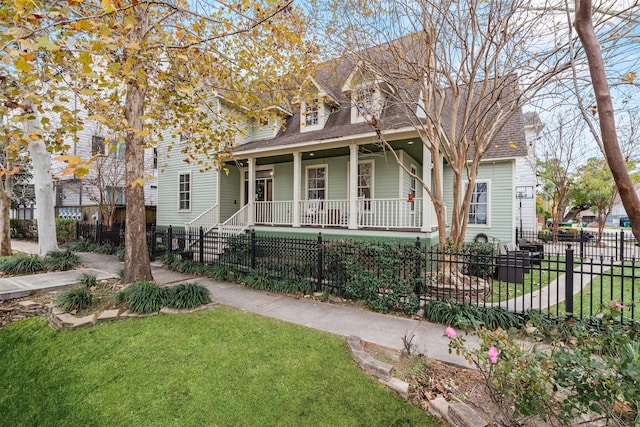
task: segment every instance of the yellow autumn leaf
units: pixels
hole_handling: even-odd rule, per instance
[[[33,70],[33,66],[28,63],[27,62],[22,56],[15,61],[15,66],[17,70],[25,72],[29,72]]]
[[[517,147],[514,143],[510,141],[509,143],[509,147],[512,149],[518,148]]]
[[[70,167],[64,169],[59,173],[63,176],[66,176],[74,174],[76,172],[76,168]]]
[[[107,123],[108,120],[103,116],[101,115],[96,114],[87,117],[86,120],[96,120],[102,123],[103,124]]]
[[[80,156],[74,155],[60,155],[55,158],[55,161],[56,160],[68,163],[69,168],[75,168],[75,167],[84,163]]]
[[[144,186],[145,182],[145,179],[143,178],[138,178],[131,183],[131,187],[134,188],[137,186]]]
[[[75,173],[76,177],[81,178],[85,176],[89,173],[89,168],[85,166],[81,166],[81,167],[76,168]]]
[[[23,11],[27,2],[27,0],[14,0],[14,5],[19,13]]]
[[[633,71],[633,72],[628,73],[623,76],[623,81],[629,83],[633,83],[637,75],[637,72]]]
[[[144,129],[139,132],[136,133],[136,137],[145,137],[149,136],[150,132],[148,129]]]

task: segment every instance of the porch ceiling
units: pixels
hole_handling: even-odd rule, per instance
[[[418,139],[404,139],[389,142],[395,150],[405,150],[412,158],[421,162],[423,145]],[[328,149],[320,149],[301,152],[302,160],[307,160],[317,158],[327,158],[345,156],[349,156],[350,152],[347,146]],[[263,157],[256,157],[256,163],[258,166],[263,165],[292,162],[294,158],[292,154],[267,155]],[[384,150],[383,144],[360,144],[359,149],[360,154],[378,153]],[[246,160],[237,158],[236,160],[228,163],[236,165],[246,166]]]

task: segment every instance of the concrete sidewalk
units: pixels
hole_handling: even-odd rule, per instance
[[[168,270],[156,263],[152,263],[152,273],[157,283],[164,284],[192,280],[205,285],[211,291],[214,301],[227,306],[343,336],[357,336],[366,341],[396,349],[403,349],[403,337],[414,337],[415,352],[424,354],[438,360],[463,366],[470,366],[463,357],[449,354],[448,347],[449,340],[444,334],[445,326],[425,321],[377,313],[345,305],[321,302],[310,299],[298,298],[256,290],[232,283],[215,281],[204,277],[197,277]],[[83,273],[90,272],[99,278],[116,277],[123,265],[112,256],[92,253],[80,253],[81,259],[84,268],[68,272],[42,274],[0,279],[0,301],[14,282],[19,280],[22,292],[26,295],[37,292],[45,292],[73,284],[78,282]],[[37,253],[37,243],[12,241],[13,249],[29,253]],[[466,336],[467,344],[478,346],[478,340],[473,336]]]

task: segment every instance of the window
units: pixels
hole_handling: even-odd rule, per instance
[[[109,150],[108,154],[110,158],[123,159],[125,155],[125,143],[115,143],[115,142],[109,144]]]
[[[183,173],[179,175],[178,209],[182,211],[186,211],[190,210],[190,201],[191,189],[190,180],[191,176],[190,173]]]
[[[359,89],[354,95],[354,103],[356,107],[356,113],[358,117],[366,117],[367,115],[372,113],[373,97],[374,90],[369,88],[365,88],[363,89]]]
[[[191,135],[189,131],[185,130],[180,135],[180,139],[179,137],[180,142],[184,142],[188,140],[189,140]]]
[[[372,160],[367,162],[358,162],[358,175],[357,182],[358,186],[357,190],[358,198],[360,199],[364,199],[364,204],[363,206],[364,210],[371,210],[371,202],[373,190],[373,164]]]
[[[153,149],[153,168],[154,170],[158,168],[158,150],[155,146]]]
[[[93,156],[97,155],[104,154],[104,152],[105,138],[100,136],[94,135],[92,136],[91,145],[91,155]]]
[[[107,203],[109,204],[122,205],[126,204],[125,188],[121,187],[108,186],[106,189],[106,195]]]
[[[307,200],[326,200],[326,166],[320,166],[316,167],[307,167]]]
[[[410,169],[411,174],[409,184],[409,190],[410,198],[413,202],[410,205],[411,212],[415,211],[415,200],[417,192],[417,180],[415,177],[417,174],[417,170],[416,166],[412,165],[411,164]]]
[[[319,121],[318,120],[318,112],[319,114],[318,105],[318,101],[316,98],[314,101],[306,104],[305,107],[305,122],[306,126],[311,126],[318,125]]]
[[[488,182],[475,182],[470,204],[468,220],[468,224],[486,225],[488,222]]]

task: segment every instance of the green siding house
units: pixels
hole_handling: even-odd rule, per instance
[[[201,172],[181,159],[175,146],[169,158],[166,150],[159,149],[159,163],[163,169],[159,175],[157,225],[179,227],[224,233],[241,233],[250,228],[260,232],[308,234],[322,232],[324,236],[417,238],[437,243],[437,222],[433,206],[422,185],[431,186],[433,181],[433,162],[441,162],[444,172],[442,178],[446,206],[452,206],[452,174],[442,156],[433,160],[407,117],[404,109],[389,101],[385,83],[367,73],[354,79],[354,66],[345,61],[335,60],[318,69],[329,71],[306,78],[303,93],[293,99],[290,109],[272,108],[269,119],[258,122],[247,119],[233,149],[233,158],[220,169]],[[516,160],[527,155],[522,113],[514,115],[494,147],[487,152],[479,169],[466,238],[470,240],[481,233],[504,242],[514,241],[517,212],[515,197]],[[363,116],[364,107],[385,118],[383,132],[396,154],[386,149]],[[219,108],[232,108],[220,101]]]

